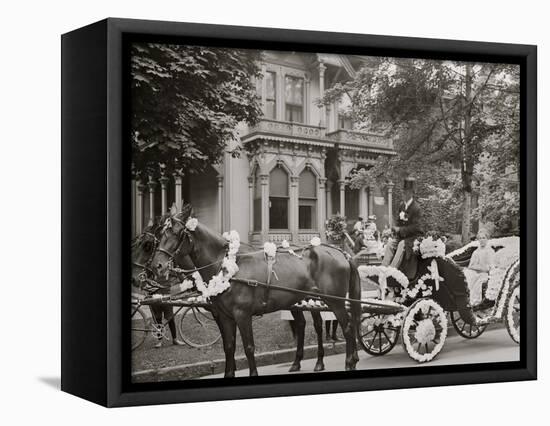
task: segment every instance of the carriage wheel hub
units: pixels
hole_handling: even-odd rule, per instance
[[[415,338],[419,343],[424,344],[431,342],[435,339],[436,335],[436,330],[434,325],[432,321],[428,319],[423,320],[419,321],[415,334]]]

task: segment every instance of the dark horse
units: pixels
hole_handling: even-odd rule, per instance
[[[329,246],[322,245],[305,250],[301,258],[286,252],[278,253],[273,269],[275,273],[271,283],[285,288],[318,293],[319,295],[334,313],[343,331],[346,341],[346,353],[345,366],[346,370],[354,370],[358,359],[356,343],[356,337],[361,315],[360,303],[351,303],[351,323],[344,300],[322,296],[345,297],[348,292],[351,299],[360,299],[361,291],[359,277],[356,266],[339,250]],[[252,316],[289,308],[304,298],[304,294],[272,288],[266,291],[265,287],[249,285],[240,280],[248,280],[262,282],[268,282],[268,268],[263,252],[244,248],[239,252],[238,261],[239,270],[233,278],[240,281],[232,280],[228,290],[211,298],[212,312],[221,331],[226,359],[225,377],[234,377],[236,367],[234,358],[236,334],[236,327],[239,328],[248,362],[251,376],[258,375],[255,361]],[[228,244],[226,240],[199,223],[194,231],[188,230],[185,225],[191,213],[191,206],[186,205],[182,212],[169,218],[171,225],[164,230],[152,261],[152,268],[156,274],[156,279],[162,280],[170,269],[174,258],[183,255],[188,255],[206,282],[221,269],[221,263],[228,250]]]
[[[135,240],[132,246],[132,284],[136,287],[142,289],[149,286],[149,290],[162,294],[169,294],[169,286],[180,281],[178,276],[170,277],[163,286],[155,288],[156,283],[152,280],[154,276],[151,266],[151,261],[155,250],[158,245],[161,231],[164,224],[169,215],[157,217],[154,223],[146,228]],[[295,360],[290,368],[290,372],[299,371],[301,367],[301,360],[303,360],[305,327],[306,322],[303,311],[292,311],[295,323],[297,347]],[[172,337],[176,344],[180,343],[176,336],[176,329],[172,306],[149,305],[153,317],[157,323],[162,323],[163,312],[167,320]],[[318,343],[318,356],[314,371],[324,371],[324,352],[322,332],[322,320],[319,311],[310,311],[313,321]],[[188,256],[178,253],[173,265],[190,271],[194,270],[194,266]],[[156,347],[160,347],[161,341],[158,341]]]
[[[144,230],[134,241],[132,245],[132,263],[131,282],[133,286],[150,293],[166,294],[170,294],[170,285],[160,286],[150,280],[155,276],[151,267],[151,262],[157,246],[164,222],[169,216],[167,215],[162,217],[156,218],[155,222]],[[158,324],[162,324],[163,313],[168,322],[168,326],[172,336],[172,340],[174,344],[179,345],[183,344],[177,337],[173,308],[172,306],[149,305],[153,317]],[[187,256],[179,256],[175,261],[184,268],[193,268],[193,265]],[[158,340],[156,347],[161,347],[162,340]]]

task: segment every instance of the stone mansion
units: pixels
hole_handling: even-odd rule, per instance
[[[285,239],[296,245],[306,244],[315,235],[324,239],[325,220],[336,212],[345,215],[351,225],[360,216],[376,215],[379,230],[392,223],[392,183],[379,187],[374,184],[358,189],[349,188],[349,177],[354,171],[371,166],[382,156],[395,155],[392,140],[383,135],[359,130],[361,126],[352,122],[344,112],[350,101],[345,99],[327,106],[319,106],[317,102],[328,88],[353,77],[369,58],[328,54],[264,51],[262,65],[263,79],[257,81],[258,97],[261,101],[264,116],[256,126],[242,125],[239,129],[240,142],[244,148],[241,158],[233,158],[228,152],[221,162],[199,176],[176,176],[131,183],[133,208],[132,223],[134,235],[140,233],[152,217],[167,211],[174,201],[179,209],[184,201],[191,203],[199,221],[220,232],[232,229],[238,230],[242,241],[260,245],[269,240],[279,242]]]

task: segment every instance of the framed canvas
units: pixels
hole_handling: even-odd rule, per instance
[[[106,406],[122,406],[525,380],[536,379],[536,46],[118,19],[106,19],[62,36],[62,390]]]

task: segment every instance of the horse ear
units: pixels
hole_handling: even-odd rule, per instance
[[[191,204],[185,204],[182,209],[182,216],[185,218],[187,218],[191,216],[192,214],[192,208]]]
[[[175,216],[177,213],[177,207],[175,203],[174,202],[170,208],[170,214],[171,216]]]

